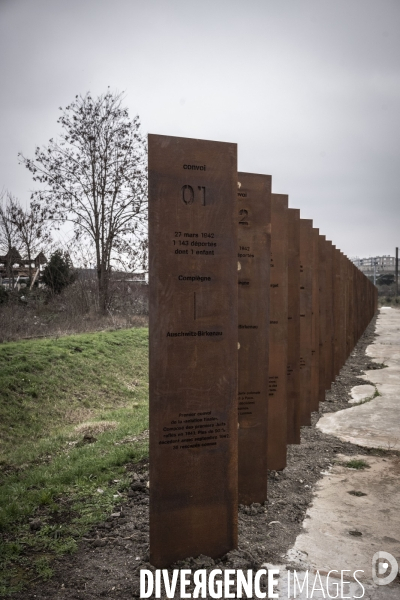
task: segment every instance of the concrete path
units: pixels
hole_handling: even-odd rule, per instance
[[[338,412],[325,414],[318,422],[317,427],[327,434],[334,435],[344,441],[366,447],[400,450],[400,310],[392,309],[381,310],[377,322],[376,330],[378,337],[367,349],[367,354],[375,363],[386,365],[383,369],[370,370],[362,378],[373,383],[379,394],[368,402]]]
[[[359,569],[364,570],[364,580],[371,579],[371,560],[374,553],[382,549],[396,556],[400,548],[400,513],[399,509],[400,477],[400,458],[386,459],[362,456],[358,457],[369,466],[364,469],[350,469],[337,463],[320,482],[317,488],[318,501],[313,504],[307,514],[309,518],[305,520],[304,532],[298,536],[294,548],[307,555],[308,564],[323,571],[349,569],[353,572]],[[342,456],[338,460],[344,464],[350,458]],[[349,492],[356,492],[361,495],[354,495]],[[336,551],[332,555],[332,547]]]
[[[389,586],[378,586],[371,583],[359,580],[359,583],[351,580],[348,572],[339,573],[337,578],[334,573],[329,575],[320,571],[306,570],[298,570],[294,571],[292,567],[286,566],[265,564],[264,568],[275,569],[279,571],[279,575],[274,575],[274,579],[277,583],[274,587],[275,598],[282,600],[287,599],[307,600],[312,598],[314,600],[321,600],[329,598],[335,598],[339,600],[345,599],[382,600],[399,600],[399,590],[392,584]]]
[[[370,384],[365,384],[363,385],[359,385],[352,388],[351,393],[351,398],[349,399],[349,403],[354,404],[358,404],[363,403],[372,399],[376,394],[377,390],[375,386]]]
[[[393,572],[389,562],[383,562],[382,572],[385,576],[395,572],[400,564],[400,458],[396,456],[385,457],[375,456],[346,457],[338,455],[338,460],[317,485],[314,502],[307,512],[303,531],[297,538],[294,546],[284,558],[286,565],[277,567],[280,571],[278,588],[279,598],[318,599],[333,597],[340,598],[362,598],[366,600],[400,600],[400,586],[397,580],[387,585],[378,585],[373,582],[373,557],[376,552],[389,552],[398,563]],[[352,389],[352,398],[357,402],[371,398],[366,402],[335,413],[324,415],[317,425],[323,432],[360,446],[389,449],[400,448],[400,310],[381,310],[376,329],[378,336],[366,352],[374,361],[388,366],[382,369],[368,371],[363,378],[374,383],[366,389]],[[367,465],[363,468],[350,468],[346,463],[357,458]],[[351,461],[350,466],[363,466]],[[350,583],[341,583],[341,574],[344,570],[342,579]],[[302,592],[299,586],[306,579]],[[296,595],[294,589],[296,569]],[[373,398],[377,389],[380,395]]]

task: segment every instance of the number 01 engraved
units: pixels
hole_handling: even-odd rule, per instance
[[[193,203],[194,201],[194,191],[191,185],[184,185],[182,188],[182,200],[184,204],[189,205]]]
[[[181,196],[182,200],[185,205],[190,205],[194,203],[195,199],[195,194],[194,190],[192,186],[187,184],[183,186],[181,192]],[[197,186],[198,191],[198,195],[200,198],[200,202],[202,206],[206,206],[206,188],[203,186]]]

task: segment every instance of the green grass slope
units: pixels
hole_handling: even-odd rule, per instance
[[[145,328],[70,336],[62,338],[8,343],[0,346],[0,535],[0,595],[8,595],[36,577],[50,577],[52,559],[59,554],[73,551],[79,538],[95,523],[111,512],[114,505],[123,498],[129,482],[123,465],[138,460],[148,453],[146,443],[137,439],[138,434],[148,427],[148,332]],[[32,530],[32,519],[40,518],[40,530]]]

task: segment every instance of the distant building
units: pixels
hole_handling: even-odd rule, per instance
[[[4,255],[0,255],[0,285],[10,288],[11,287],[15,287],[19,288],[23,282],[24,286],[28,281],[30,274],[32,275],[32,286],[35,281],[40,279],[40,276],[43,265],[47,264],[47,259],[42,251],[34,258],[31,261],[27,258],[22,258],[18,250],[14,246]]]
[[[389,273],[395,273],[395,264],[396,260],[395,257],[391,257],[390,255],[383,255],[374,257],[362,258],[356,257],[351,259],[354,265],[360,269],[364,274],[369,275],[374,273],[374,269],[376,270],[376,274]]]
[[[111,280],[117,282],[129,282],[139,284],[148,284],[148,271],[132,272],[112,270],[111,275]],[[76,268],[75,270],[80,278],[87,279],[97,279],[97,270],[94,268]]]
[[[148,272],[140,271],[142,272],[131,272],[133,273],[125,272],[113,272],[113,278],[118,281],[124,281],[130,283],[140,284],[144,284],[144,285],[148,284]]]

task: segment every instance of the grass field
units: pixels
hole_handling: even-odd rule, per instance
[[[51,564],[55,556],[74,550],[80,537],[94,524],[112,512],[113,506],[122,500],[129,484],[124,465],[139,460],[149,452],[146,443],[135,440],[135,436],[148,427],[148,330],[143,328],[111,332],[77,335],[53,339],[22,341],[0,345],[0,594],[6,597],[32,579],[51,577]]]

